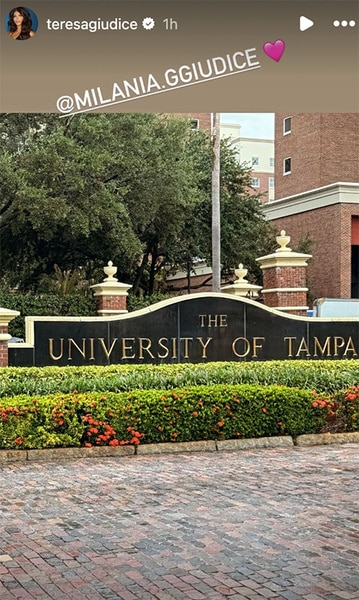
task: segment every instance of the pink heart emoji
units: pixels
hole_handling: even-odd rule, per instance
[[[283,40],[279,39],[274,42],[275,43],[268,42],[264,43],[263,48],[264,51],[267,56],[274,60],[278,62],[282,56],[284,52],[285,48],[285,43]]]

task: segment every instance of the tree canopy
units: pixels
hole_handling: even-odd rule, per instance
[[[26,290],[38,290],[44,277],[51,277],[56,269],[71,271],[81,268],[88,279],[110,259],[118,266],[118,278],[153,293],[156,273],[166,264],[192,266],[197,256],[211,261],[211,140],[202,132],[192,132],[186,118],[151,114],[95,114],[60,118],[54,115],[2,115],[0,119],[0,222],[1,280]],[[221,152],[222,259],[224,272],[235,268],[241,261],[255,273],[255,258],[269,249],[272,242],[271,229],[261,214],[257,196],[249,195],[250,175],[248,169],[239,166],[229,143],[223,140]]]

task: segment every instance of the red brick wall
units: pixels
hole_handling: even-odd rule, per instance
[[[281,288],[297,288],[306,287],[306,267],[274,267],[263,270],[263,281],[264,289]]]
[[[7,366],[8,366],[8,345],[7,341],[0,341],[0,367]],[[7,334],[8,332],[8,326],[0,326],[0,334]]]
[[[283,267],[275,266],[263,270],[263,296],[264,304],[269,307],[276,308],[295,306],[307,307],[307,295],[306,291],[276,291],[266,293],[265,290],[276,288],[302,288],[306,287],[306,267]],[[306,315],[306,310],[301,311],[286,311],[290,313]]]
[[[252,195],[263,194],[263,195],[259,201],[263,204],[269,201],[269,192],[271,188],[269,186],[269,178],[274,177],[274,173],[252,171],[251,177],[260,179],[260,183],[259,187],[252,187],[248,188],[248,192]]]
[[[291,237],[290,247],[295,247],[301,239],[308,234],[313,242],[310,253],[314,256],[308,263],[307,275],[307,284],[312,298],[329,297],[336,298],[350,298],[351,294],[351,225],[353,216],[359,216],[359,206],[355,204],[337,204],[282,218],[273,220],[273,224],[279,229],[285,229]]]
[[[108,310],[126,310],[127,301],[126,300],[127,296],[114,295],[116,296],[97,296],[97,311]]]
[[[359,130],[359,113],[300,113],[292,115],[287,113],[277,113],[275,120],[275,165],[276,181],[275,198],[277,199],[296,194],[337,182],[358,182]],[[283,159],[291,156],[292,162],[291,174],[283,175]],[[283,118],[291,116],[291,133],[283,136]]]

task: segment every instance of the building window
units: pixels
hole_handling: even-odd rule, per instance
[[[258,166],[259,164],[259,157],[252,157],[252,166]]]
[[[269,177],[269,188],[274,188],[274,177]]]
[[[260,186],[260,178],[254,177],[252,178],[251,179],[251,186],[255,188],[259,188]]]
[[[272,157],[269,159],[270,167],[274,167],[275,165],[275,159]]]
[[[283,173],[284,175],[292,173],[291,172],[291,157],[288,157],[284,159],[283,164]]]
[[[199,119],[192,119],[190,120],[191,130],[199,130]]]
[[[291,133],[291,117],[287,117],[283,119],[283,135],[287,135],[287,134]]]

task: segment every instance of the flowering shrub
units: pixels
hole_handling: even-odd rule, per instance
[[[265,386],[255,385],[213,385],[159,390],[134,390],[130,392],[85,393],[59,394],[32,398],[24,395],[0,400],[0,448],[42,448],[80,446],[117,446],[150,443],[230,439],[283,435],[295,436],[306,433],[359,431],[359,386],[352,386],[331,396],[311,391],[276,385]]]
[[[347,432],[359,431],[359,385],[352,386],[333,395],[332,400],[332,411],[331,415],[332,419],[332,429]]]
[[[309,391],[277,386],[240,385],[232,386],[217,385],[180,388],[169,390],[137,390],[125,393],[109,392],[105,394],[96,392],[85,394],[77,393],[30,398],[24,396],[2,399],[0,409],[0,448],[44,448],[48,447],[121,445],[145,443],[170,442],[272,436],[283,434],[294,435],[319,431],[325,425],[325,415],[312,406],[312,396]]]

